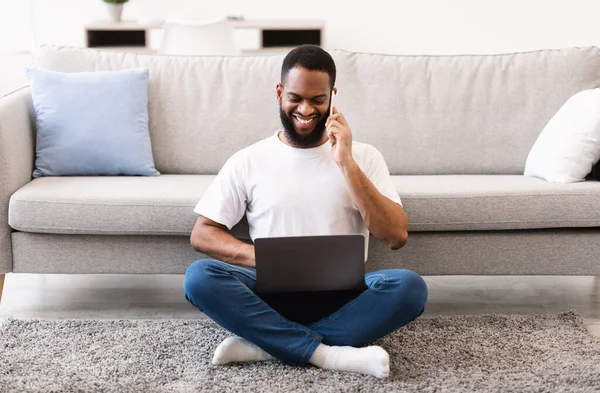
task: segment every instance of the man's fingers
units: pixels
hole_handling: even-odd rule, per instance
[[[327,134],[328,139],[333,143],[337,142],[336,141],[336,136],[334,134],[332,130],[328,130],[326,134]]]
[[[346,126],[347,124],[347,123],[342,113],[337,113],[328,117],[328,119],[326,123],[326,127],[331,121],[336,120],[341,124]]]
[[[326,122],[326,126],[332,124],[333,122],[337,122],[338,124],[342,124],[341,120],[343,119],[339,118],[330,117]]]
[[[334,132],[335,130],[335,129],[339,123],[335,122],[331,122],[326,128],[327,133],[330,134]]]
[[[341,126],[341,123],[335,119],[331,120],[329,120],[326,124],[326,128],[328,129],[333,126]]]

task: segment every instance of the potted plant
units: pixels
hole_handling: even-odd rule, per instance
[[[121,20],[121,16],[124,2],[125,3],[129,1],[127,0],[103,0],[105,3],[107,7],[109,15],[110,20],[113,22],[120,22]]]

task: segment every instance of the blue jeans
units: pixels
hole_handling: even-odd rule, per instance
[[[369,343],[390,333],[414,320],[423,313],[427,300],[427,285],[421,277],[413,271],[398,269],[382,270],[365,274],[365,279],[368,289],[330,315],[307,326],[286,319],[255,295],[256,275],[254,269],[244,268],[213,259],[201,259],[191,264],[187,270],[184,279],[184,293],[187,300],[223,328],[255,344],[274,357],[291,366],[302,366],[307,364],[319,343],[338,346],[358,346]]]

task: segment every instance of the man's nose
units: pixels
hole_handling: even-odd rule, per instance
[[[309,116],[313,114],[314,113],[314,109],[312,105],[307,101],[303,100],[299,105],[298,107],[298,111],[301,115],[305,116]]]

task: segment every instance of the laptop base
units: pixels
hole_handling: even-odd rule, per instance
[[[366,290],[366,285],[364,289],[341,290],[331,291],[294,292],[274,293],[256,293],[260,298],[272,308],[287,319],[306,326],[332,314],[344,305],[357,297]]]

